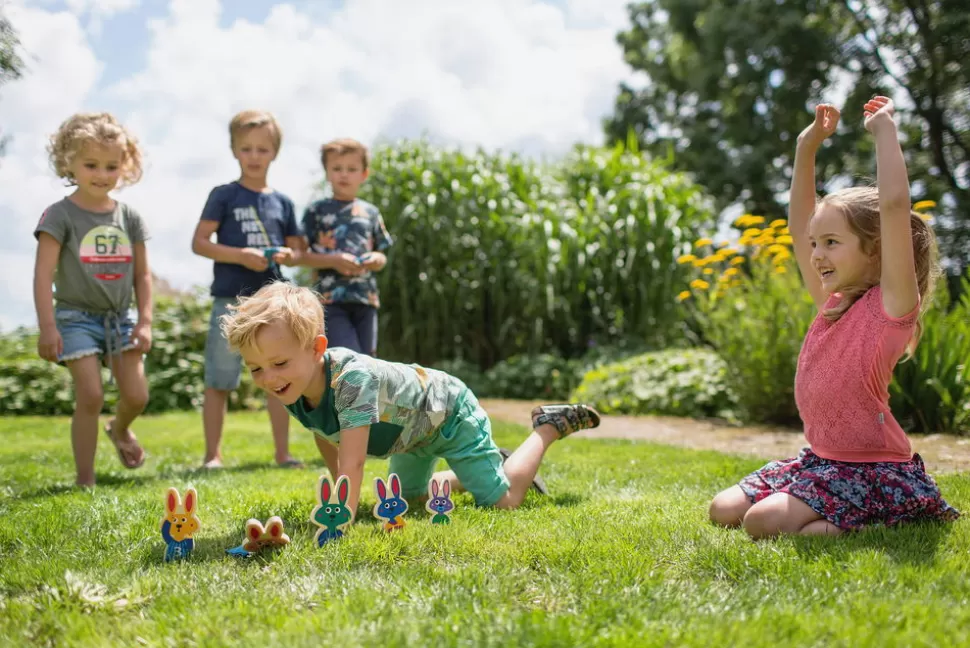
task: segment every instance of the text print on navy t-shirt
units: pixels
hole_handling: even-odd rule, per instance
[[[213,188],[203,210],[202,220],[217,221],[219,225],[216,231],[216,243],[239,248],[250,247],[260,249],[271,247],[283,247],[287,237],[300,236],[293,203],[287,196],[276,191],[264,193],[250,190],[235,182]],[[215,297],[233,297],[250,295],[266,283],[284,278],[279,267],[273,263],[265,272],[257,272],[238,264],[215,262],[211,295]]]

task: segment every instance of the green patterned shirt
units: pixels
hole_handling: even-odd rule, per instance
[[[367,455],[374,457],[385,457],[428,445],[464,400],[467,388],[462,381],[444,372],[411,364],[389,362],[343,348],[332,348],[325,353],[324,360],[327,387],[322,400],[315,409],[309,409],[302,398],[286,409],[307,428],[338,446],[341,430],[366,426],[370,427]]]

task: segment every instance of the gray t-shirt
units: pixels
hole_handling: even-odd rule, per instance
[[[98,213],[84,210],[65,198],[46,209],[33,235],[38,239],[41,232],[49,233],[62,245],[54,280],[55,300],[58,307],[78,309],[95,313],[126,313],[131,306],[134,270],[133,246],[148,239],[148,235],[142,218],[132,207],[117,201],[114,212]]]

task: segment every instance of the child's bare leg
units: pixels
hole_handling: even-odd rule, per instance
[[[821,521],[822,517],[804,502],[786,493],[774,493],[751,507],[745,515],[743,521],[743,527],[754,540],[772,537],[782,534],[798,534],[807,526],[817,521]]]
[[[546,451],[552,443],[577,431],[598,427],[600,420],[599,414],[592,408],[579,404],[553,405],[537,407],[532,412],[533,433],[505,460],[504,471],[510,483],[509,490],[494,504],[498,508],[516,508],[522,503],[528,490],[532,487],[534,479]]]
[[[72,447],[76,466],[76,484],[80,486],[93,486],[95,482],[94,465],[99,427],[99,417],[103,404],[103,394],[99,358],[92,354],[67,363],[73,380],[75,395],[75,409],[71,424]]]
[[[229,391],[207,387],[204,392],[203,413],[203,421],[206,449],[203,463],[205,467],[222,467],[221,440],[228,399]]]
[[[115,416],[108,424],[111,435],[125,456],[124,463],[134,466],[140,464],[143,453],[130,429],[131,423],[144,411],[149,397],[147,380],[145,376],[143,358],[140,351],[127,351],[120,359],[116,356],[111,359],[112,367],[119,392],[119,399]]]
[[[288,446],[289,414],[282,402],[276,397],[266,394],[267,408],[271,424],[273,438],[275,451],[275,461],[280,465],[292,460]]]
[[[553,442],[559,439],[559,434],[555,427],[549,424],[537,426],[529,436],[512,454],[505,462],[504,471],[510,483],[509,490],[494,504],[498,508],[516,508],[521,504],[530,488],[546,451]]]
[[[816,520],[805,525],[798,533],[802,535],[840,535],[844,531],[827,520],[822,519],[820,520]]]
[[[727,527],[736,527],[740,526],[745,515],[752,506],[752,502],[740,487],[735,485],[719,493],[712,501],[709,508],[709,516],[712,522]]]

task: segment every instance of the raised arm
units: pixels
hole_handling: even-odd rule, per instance
[[[874,135],[877,163],[877,184],[879,199],[881,249],[881,276],[880,280],[884,310],[892,317],[902,317],[916,309],[919,298],[912,239],[910,193],[906,163],[899,143],[896,125],[893,119],[894,109],[893,101],[878,95],[866,103],[864,109],[866,129]]]
[[[808,233],[808,224],[816,206],[816,179],[815,168],[816,154],[823,141],[835,132],[840,116],[838,109],[828,104],[819,104],[815,110],[815,118],[812,124],[802,131],[797,140],[789,203],[789,229],[792,235],[796,258],[802,278],[818,309],[822,308],[827,299],[819,277],[811,262],[812,248]]]

